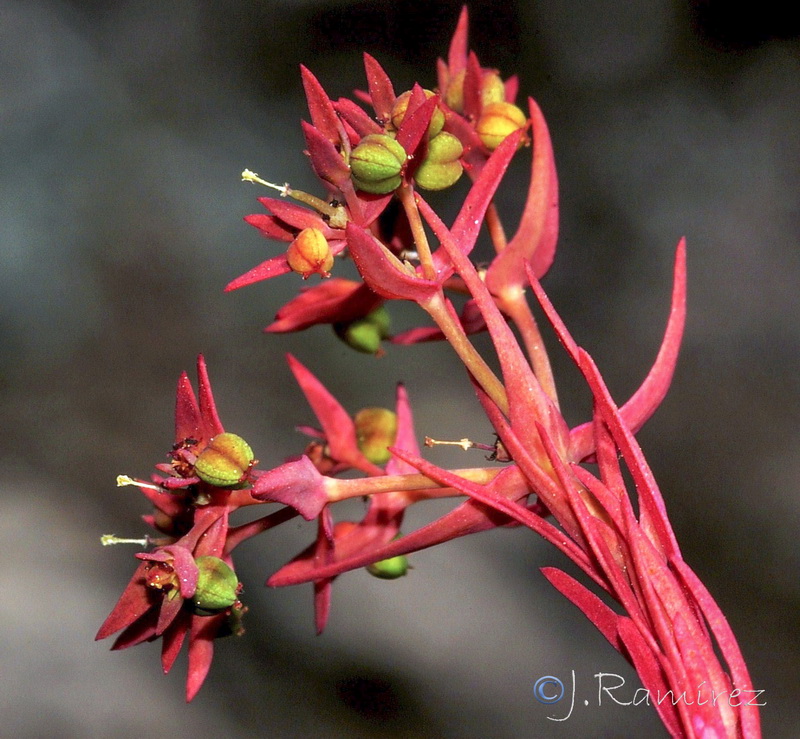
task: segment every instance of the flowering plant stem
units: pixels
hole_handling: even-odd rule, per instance
[[[321,278],[279,310],[272,334],[329,323],[337,340],[392,367],[396,349],[424,341],[445,340],[463,364],[497,442],[432,442],[493,451],[488,464],[457,469],[440,468],[421,456],[407,390],[399,385],[391,408],[367,407],[351,415],[301,361],[289,355],[289,367],[316,418],[316,425],[298,427],[309,439],[301,453],[285,461],[259,462],[245,439],[225,430],[218,415],[204,358],[197,359],[198,394],[184,372],[178,382],[174,442],[150,480],[119,476],[120,484],[137,486],[153,507],[144,519],[158,537],[104,537],[103,544],[128,542],[143,545],[133,577],[97,635],[98,640],[116,634],[115,650],[161,638],[163,671],[169,672],[185,641],[188,645],[187,701],[194,698],[208,674],[217,637],[242,634],[246,611],[233,558],[237,547],[298,516],[317,522],[315,539],[267,580],[272,587],[312,583],[315,629],[321,634],[331,616],[332,586],[336,577],[360,568],[386,581],[408,573],[408,554],[499,526],[521,525],[538,534],[571,559],[584,574],[585,583],[553,566],[540,568],[547,580],[578,608],[634,667],[650,695],[697,696],[697,701],[657,700],[654,708],[672,737],[760,737],[758,703],[734,698],[756,694],[732,631],[714,600],[684,560],[668,519],[666,503],[634,435],[665,396],[676,364],[686,313],[686,245],[677,245],[670,317],[654,364],[638,391],[620,406],[612,398],[594,361],[573,339],[539,282],[552,264],[558,235],[558,192],[553,150],[544,116],[532,98],[522,108],[515,103],[519,81],[482,66],[467,45],[467,9],[462,10],[446,61],[438,61],[436,91],[417,86],[399,95],[379,62],[365,54],[368,90],[357,98],[372,107],[373,115],[349,99],[332,100],[309,70],[301,70],[311,121],[302,123],[310,161],[325,197],[270,184],[247,170],[243,178],[278,190],[284,198],[259,198],[266,211],[245,219],[283,249],[227,285],[231,289],[292,273],[303,280]],[[594,397],[591,417],[571,430],[562,415],[549,356],[527,297],[531,292]],[[517,231],[508,239],[494,200],[513,156],[532,149],[530,183]],[[447,225],[419,190],[446,190],[466,172],[472,183],[453,224]],[[392,335],[390,309],[398,300],[416,303],[436,324]],[[418,529],[404,529],[406,509],[426,500],[455,498],[452,510]],[[496,253],[488,266],[478,268],[470,257],[484,223]],[[361,520],[335,519],[339,502],[364,497],[367,506]],[[469,335],[488,331],[498,375],[475,347]],[[269,505],[267,514],[240,525],[231,521],[240,508]],[[347,258],[355,265],[357,280],[338,276]],[[467,298],[459,315],[450,295]]]

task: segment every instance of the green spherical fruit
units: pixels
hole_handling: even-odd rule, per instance
[[[397,417],[395,413],[388,409],[377,407],[361,409],[354,418],[357,441],[360,450],[370,462],[380,465],[385,464],[391,457],[388,447],[394,444],[397,432]]]
[[[384,305],[380,305],[366,316],[366,320],[377,328],[381,339],[385,339],[390,336],[391,322],[391,317],[389,312]]]
[[[194,472],[203,481],[211,485],[224,488],[236,486],[242,482],[254,461],[254,456],[251,448],[243,438],[235,434],[224,432],[212,438],[203,450],[195,463]]]
[[[419,187],[429,190],[440,190],[448,188],[456,182],[461,176],[463,169],[460,158],[463,153],[463,146],[458,138],[447,132],[442,132],[429,141],[427,154],[414,174],[414,180]]]
[[[415,174],[414,179],[417,185],[423,189],[435,191],[446,189],[456,183],[463,172],[463,167],[459,161],[444,164],[424,163],[420,166]]]
[[[336,333],[348,346],[362,353],[375,354],[379,352],[382,340],[390,336],[390,315],[386,308],[381,305],[363,318],[347,323],[338,323],[333,325]]]
[[[395,129],[399,129],[405,117],[412,94],[410,90],[401,94],[396,100],[391,113],[391,122]],[[437,106],[434,110],[428,127],[427,134],[429,139],[435,137],[443,128],[445,121],[445,117],[443,111]],[[426,89],[422,91],[428,99],[434,96],[434,92]]]
[[[373,194],[387,194],[398,188],[402,181],[402,172],[407,159],[407,154],[401,145],[388,134],[369,134],[352,150],[349,161],[353,182],[358,189]]]
[[[214,612],[226,609],[234,604],[238,598],[239,582],[235,572],[222,560],[213,556],[201,556],[195,560],[199,573],[197,587],[191,601],[194,607],[202,611]]]
[[[376,354],[380,348],[381,340],[379,330],[365,319],[361,319],[348,324],[334,324],[334,329],[337,335],[349,346],[357,351],[368,354]]]
[[[485,106],[476,125],[476,131],[481,140],[490,151],[494,151],[506,137],[515,131],[526,127],[527,119],[524,112],[514,104],[507,102],[496,102]]]
[[[440,164],[451,163],[459,160],[463,153],[463,146],[460,140],[455,136],[447,132],[442,132],[430,140],[426,156],[424,161]]]
[[[404,554],[379,561],[367,566],[367,571],[374,576],[383,579],[396,579],[406,575],[409,568],[407,557]]]

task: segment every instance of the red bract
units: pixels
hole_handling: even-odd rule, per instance
[[[683,239],[677,246],[670,316],[654,365],[632,397],[618,408],[592,359],[573,339],[539,282],[553,262],[558,232],[557,179],[549,131],[537,103],[528,98],[525,113],[515,105],[519,82],[483,66],[467,46],[468,16],[463,9],[446,61],[439,60],[437,91],[416,85],[399,95],[383,67],[370,55],[364,57],[368,91],[356,95],[375,115],[348,98],[332,101],[309,69],[301,72],[312,122],[303,124],[307,153],[324,190],[323,197],[277,187],[303,205],[261,197],[268,212],[245,219],[269,238],[292,246],[230,283],[228,290],[291,271],[328,276],[334,255],[351,257],[361,280],[333,278],[306,289],[282,307],[267,332],[280,333],[329,322],[347,343],[362,352],[380,355],[389,330],[385,304],[396,299],[416,303],[436,324],[395,335],[398,346],[436,338],[446,340],[459,357],[497,440],[493,446],[470,441],[440,442],[488,450],[503,464],[444,470],[421,457],[406,388],[398,386],[394,409],[367,408],[352,416],[305,365],[290,355],[288,364],[319,425],[299,427],[311,439],[302,453],[266,471],[256,469],[249,444],[224,430],[216,412],[204,362],[198,361],[199,402],[184,373],[178,387],[175,443],[153,483],[134,481],[155,507],[145,520],[164,536],[143,559],[97,638],[121,631],[115,649],[163,637],[162,664],[168,671],[188,633],[189,647],[188,699],[194,697],[209,669],[214,639],[228,628],[240,634],[238,582],[229,567],[235,546],[298,515],[317,523],[315,540],[268,579],[269,586],[313,584],[315,628],[321,634],[330,617],[333,580],[363,566],[377,576],[400,577],[407,568],[380,569],[388,560],[496,527],[523,526],[538,534],[571,559],[586,576],[586,584],[551,566],[541,571],[635,667],[647,691],[677,699],[653,701],[666,728],[674,737],[758,737],[758,709],[733,697],[753,690],[746,666],[724,615],[681,555],[660,491],[634,435],[664,399],[675,368],[686,316],[686,257]],[[555,380],[526,292],[529,286],[564,348],[583,374],[595,402],[590,420],[569,430],[561,410]],[[494,201],[512,158],[531,142],[530,179],[520,220],[509,239]],[[464,172],[472,182],[455,219],[448,227],[421,188],[445,190]],[[402,530],[408,508],[423,500],[458,498],[450,511],[416,530]],[[241,506],[278,504],[278,510],[233,527],[229,518]],[[337,502],[364,497],[367,507],[361,520],[335,520]],[[475,266],[470,256],[481,234],[486,232],[496,254],[484,268]],[[210,589],[211,614],[198,606],[208,573],[227,581],[227,588]],[[494,356],[482,356],[467,335],[487,330]],[[450,299],[456,295],[467,298],[460,316]]]

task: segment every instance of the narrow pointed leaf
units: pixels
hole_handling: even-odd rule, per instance
[[[190,380],[187,373],[183,372],[179,378],[176,395],[175,420],[175,443],[180,443],[187,439],[193,438],[200,441],[202,423],[199,406]]]
[[[347,98],[341,98],[333,104],[336,110],[341,116],[344,123],[348,126],[361,138],[370,134],[383,133],[382,127],[366,113],[366,111],[355,103]]]
[[[349,414],[334,397],[310,371],[292,355],[287,354],[287,361],[310,406],[322,426],[332,458],[346,463],[369,474],[383,475],[383,470],[368,461],[359,448],[354,423]]]
[[[454,76],[466,67],[468,48],[468,31],[469,23],[468,10],[465,4],[461,10],[457,24],[449,48],[447,62],[450,75]]]
[[[214,649],[214,640],[226,617],[224,613],[220,615],[200,617],[196,616],[192,617],[188,655],[188,670],[186,688],[186,702],[191,702],[197,694],[205,681],[211,665]]]
[[[333,143],[316,128],[302,120],[301,124],[311,164],[318,177],[323,180],[337,186],[350,177],[350,169]]]
[[[664,398],[671,382],[676,366],[686,318],[686,264],[685,239],[681,239],[676,251],[673,286],[670,313],[662,343],[653,366],[640,387],[620,409],[620,414],[632,432],[636,433],[653,414]],[[593,451],[591,422],[572,429],[570,442],[571,456],[576,462],[589,457]],[[553,320],[555,313],[550,304],[542,301],[540,287],[534,284],[534,291],[562,341],[566,345],[562,331]],[[568,347],[574,360],[577,355],[577,346],[573,343]]]
[[[301,65],[301,76],[313,125],[330,141],[335,145],[340,143],[340,131],[339,122],[333,105],[316,77],[305,66]]]
[[[224,432],[224,429],[218,415],[212,391],[205,360],[202,354],[197,358],[198,394],[200,412],[208,438],[212,437]]]
[[[558,186],[551,141],[545,120],[537,104],[529,98],[529,108],[532,126],[533,144],[532,171],[526,202],[517,232],[502,252],[494,259],[487,272],[486,280],[491,292],[500,295],[505,290],[519,289],[527,282],[524,265],[529,264],[537,278],[541,278],[547,271],[553,260],[558,234]]]
[[[692,570],[683,560],[676,558],[671,563],[679,575],[685,587],[689,590],[701,609],[715,638],[721,652],[730,670],[734,687],[743,691],[745,695],[753,695],[753,687],[746,664],[730,625],[719,607],[707,589]],[[758,709],[755,705],[748,705],[751,701],[747,701],[740,707],[740,717],[743,736],[760,736],[760,719]]]
[[[191,614],[185,609],[162,635],[162,643],[161,662],[163,673],[168,674],[171,670],[184,642],[191,623]]]
[[[285,253],[278,256],[268,259],[232,281],[225,288],[226,293],[255,283],[264,280],[269,279],[286,274],[292,271],[290,267]]]
[[[618,632],[632,663],[644,686],[653,695],[665,696],[669,687],[664,677],[664,673],[658,660],[637,628],[630,619],[620,616],[617,626]],[[654,702],[654,707],[662,721],[672,737],[684,737],[676,708],[669,700],[659,702]]]
[[[365,52],[363,56],[370,97],[376,114],[380,120],[387,121],[391,118],[391,113],[396,97],[392,82],[377,60]]]
[[[579,609],[591,622],[617,651],[622,651],[622,643],[617,632],[617,623],[619,616],[596,595],[568,574],[555,567],[543,567],[539,569],[550,583]]]
[[[98,631],[95,640],[104,639],[120,630],[129,626],[143,616],[149,610],[154,607],[154,601],[149,595],[145,583],[144,575],[149,566],[146,562],[141,562],[137,568],[129,583],[115,606]]]

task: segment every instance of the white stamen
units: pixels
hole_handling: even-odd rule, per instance
[[[149,538],[138,539],[122,538],[112,534],[101,535],[101,542],[103,546],[107,546],[119,544],[136,544],[142,546],[147,546],[149,542]]]
[[[260,184],[276,190],[280,193],[282,197],[287,197],[290,189],[288,183],[281,186],[269,182],[263,179],[249,169],[245,169],[241,176],[243,181],[246,181]]]
[[[157,485],[134,479],[126,475],[118,475],[116,479],[116,483],[118,487],[132,485],[150,489],[159,492],[163,491],[161,487]]]

